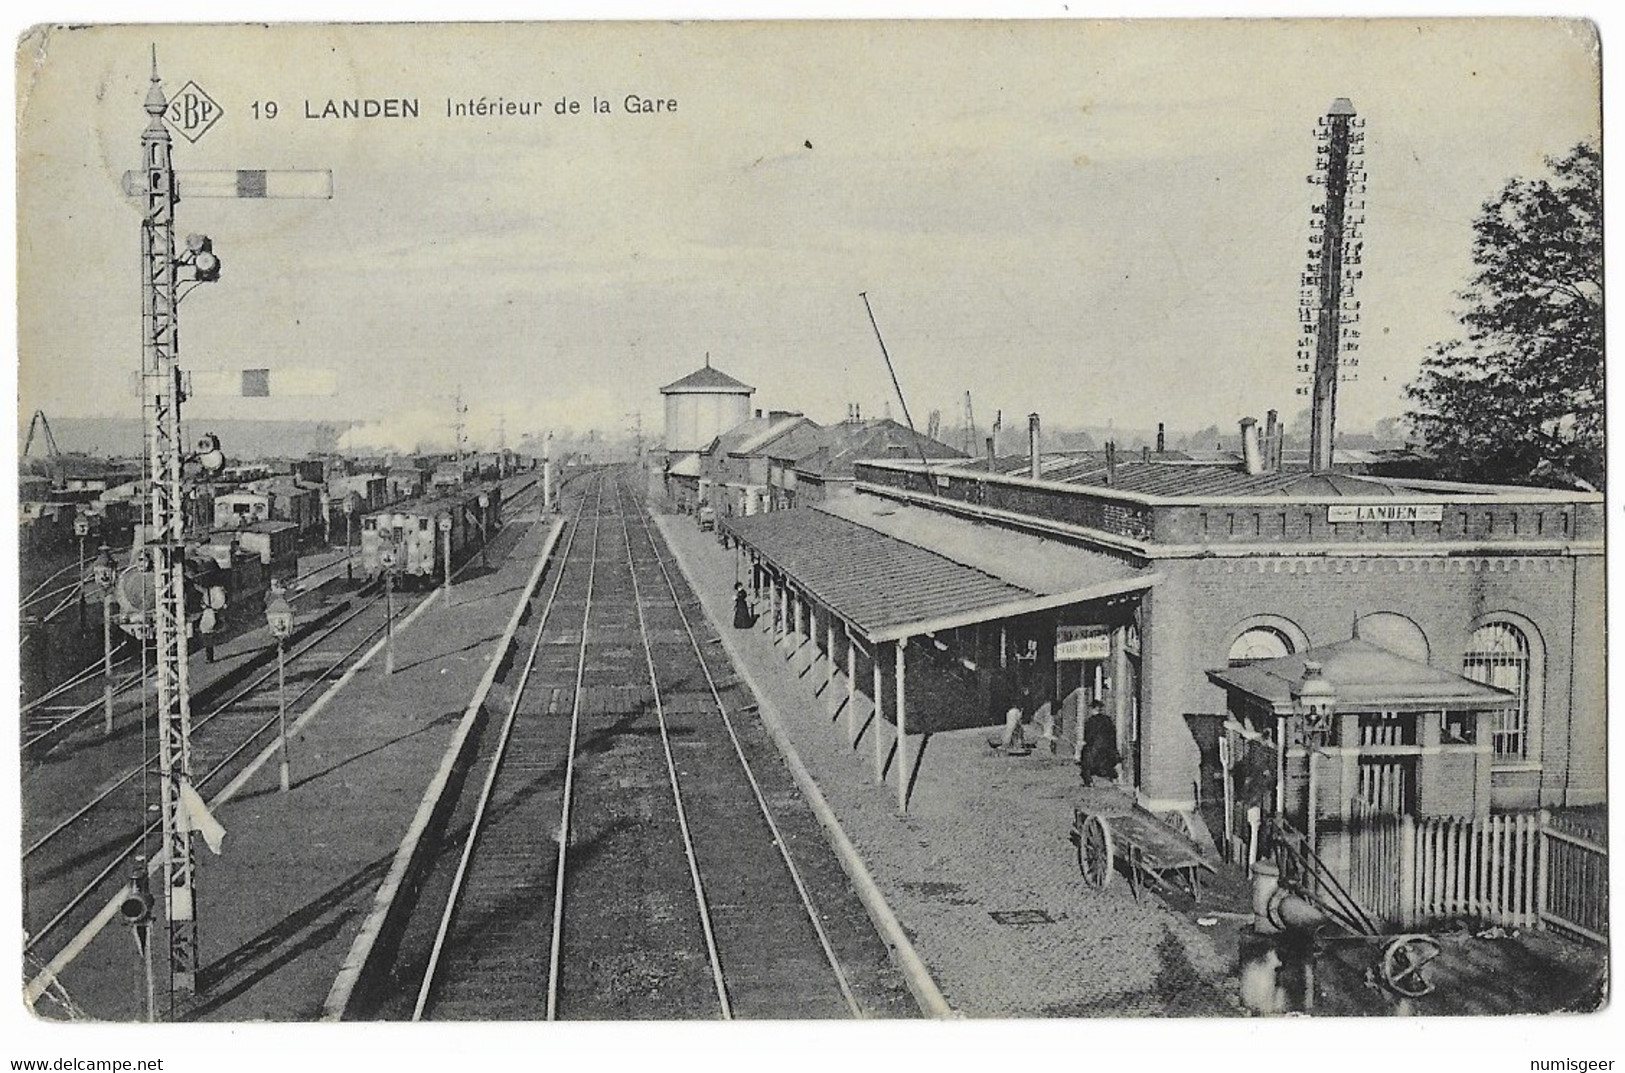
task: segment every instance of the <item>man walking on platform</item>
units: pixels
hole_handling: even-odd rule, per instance
[[[1081,777],[1085,784],[1092,784],[1094,777],[1103,778],[1109,782],[1115,781],[1121,760],[1117,744],[1117,735],[1115,723],[1106,713],[1104,704],[1098,700],[1090,702],[1088,718],[1082,728],[1082,746],[1079,760]]]

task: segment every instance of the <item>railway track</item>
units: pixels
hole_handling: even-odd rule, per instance
[[[870,974],[855,985],[851,961],[876,961],[873,932],[830,935],[825,918],[861,919],[851,895],[768,744],[743,741],[735,722],[750,705],[682,580],[668,567],[640,500],[611,472],[579,492],[578,509],[540,611],[527,626],[520,672],[506,683],[502,724],[486,733],[394,964],[397,992],[383,1002],[378,1016],[436,1020],[852,1017],[895,1012]]]
[[[23,851],[25,958],[39,965],[51,960],[128,876],[137,858],[151,854],[157,844],[156,742],[147,717],[149,688],[130,688],[115,735],[79,735],[72,750],[25,754],[24,798]],[[278,721],[274,646],[259,658],[245,662],[194,696],[191,759],[194,784],[205,797],[229,782],[276,733]],[[318,622],[297,634],[287,650],[289,722],[311,698],[341,676],[385,630],[384,596],[370,587],[351,594],[322,612]],[[526,524],[516,519],[491,541],[492,556],[507,555]],[[432,593],[397,598],[396,618],[405,617],[417,601],[434,598]],[[464,565],[464,571],[479,561],[475,556]]]

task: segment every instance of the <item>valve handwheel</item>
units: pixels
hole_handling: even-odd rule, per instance
[[[1412,934],[1397,936],[1388,943],[1384,950],[1381,967],[1383,979],[1392,990],[1406,997],[1417,998],[1431,993],[1435,986],[1425,978],[1424,969],[1442,953],[1439,943],[1429,936]]]

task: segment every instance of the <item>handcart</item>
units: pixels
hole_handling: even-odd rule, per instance
[[[1201,872],[1214,873],[1182,812],[1159,816],[1139,806],[1127,792],[1117,788],[1084,787],[1075,803],[1071,840],[1077,847],[1079,868],[1087,884],[1100,891],[1109,888],[1114,878],[1118,861],[1122,862],[1132,892],[1137,899],[1142,888],[1153,885],[1170,892],[1185,891],[1199,902]]]

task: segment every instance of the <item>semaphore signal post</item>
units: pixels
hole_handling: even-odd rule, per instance
[[[182,187],[192,196],[265,197],[331,197],[331,175],[326,172],[236,172],[231,183],[211,182],[207,172],[191,183],[173,167],[171,135],[165,121],[169,105],[159,80],[154,50],[151,81],[143,106],[149,117],[142,135],[143,174],[127,176],[127,187],[142,198],[142,406],[151,517],[146,549],[153,575],[154,595],[151,635],[155,656],[165,898],[171,991],[189,993],[199,990],[198,904],[193,833],[199,827],[201,799],[193,788],[190,763],[190,706],[187,675],[189,621],[185,590],[183,475],[188,461],[207,466],[223,461],[211,436],[195,455],[184,450],[180,414],[186,395],[178,362],[178,309],[184,284],[195,285],[219,279],[220,263],[207,236],[189,235],[177,253],[175,210]]]

